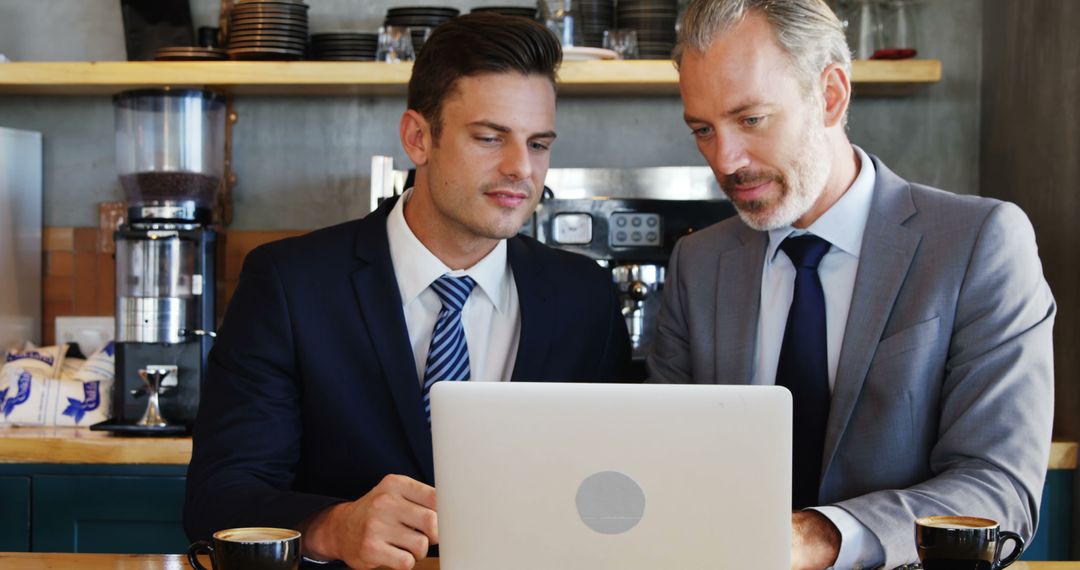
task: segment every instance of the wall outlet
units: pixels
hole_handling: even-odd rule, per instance
[[[81,317],[77,316],[58,316],[55,321],[55,337],[57,343],[77,343],[84,355],[88,357],[113,339],[115,335],[115,318],[110,316]]]

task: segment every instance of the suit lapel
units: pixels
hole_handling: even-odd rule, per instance
[[[386,228],[386,218],[395,200],[388,200],[375,212],[367,217],[357,233],[355,252],[363,263],[351,276],[363,320],[373,344],[397,411],[418,464],[429,481],[434,479],[431,438],[423,407],[415,364],[402,309],[402,303],[390,254]]]
[[[537,259],[523,238],[518,237],[507,240],[507,254],[518,293],[520,309],[521,330],[513,372],[510,378],[514,381],[538,381],[544,378],[543,372],[553,333],[554,320],[551,316],[555,314],[552,305],[553,289]]]
[[[824,447],[823,476],[827,471],[857,401],[873,357],[921,239],[921,234],[903,225],[912,215],[917,213],[908,183],[892,172],[876,158],[872,157],[877,173],[871,209],[864,234],[858,269],[836,374]]]
[[[716,290],[716,304],[715,333],[716,344],[713,383],[752,384],[754,363],[764,257],[768,241],[767,233],[756,231],[743,224],[739,224],[737,233],[741,246],[722,252],[714,283],[721,284],[725,288]]]

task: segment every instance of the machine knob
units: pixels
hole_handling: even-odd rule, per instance
[[[649,286],[642,281],[636,279],[628,287],[628,296],[635,301],[643,301],[649,296]]]

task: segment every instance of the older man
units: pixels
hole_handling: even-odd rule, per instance
[[[841,25],[822,0],[696,0],[685,13],[676,57],[687,126],[739,215],[681,240],[673,254],[651,365],[654,380],[664,382],[777,384],[790,388],[794,398],[793,569],[892,567],[914,560],[913,520],[919,516],[952,513],[987,516],[1028,538],[1034,533],[1049,450],[1053,400],[1052,325],[1056,307],[1041,270],[1031,223],[1017,206],[995,200],[955,195],[903,180],[878,158],[851,144],[844,130],[851,92],[850,56]]]

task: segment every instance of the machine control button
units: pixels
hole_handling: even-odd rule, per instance
[[[635,231],[628,233],[624,231],[613,231],[610,236],[610,245],[617,247],[657,247],[662,246],[662,235],[659,230],[661,224],[660,215],[653,213],[629,212],[618,212],[610,214],[610,224],[612,228],[634,228]],[[638,228],[650,230],[648,231],[639,231]]]
[[[570,245],[587,245],[593,240],[592,215],[585,213],[563,213],[555,216],[552,220],[552,238],[555,243]]]

